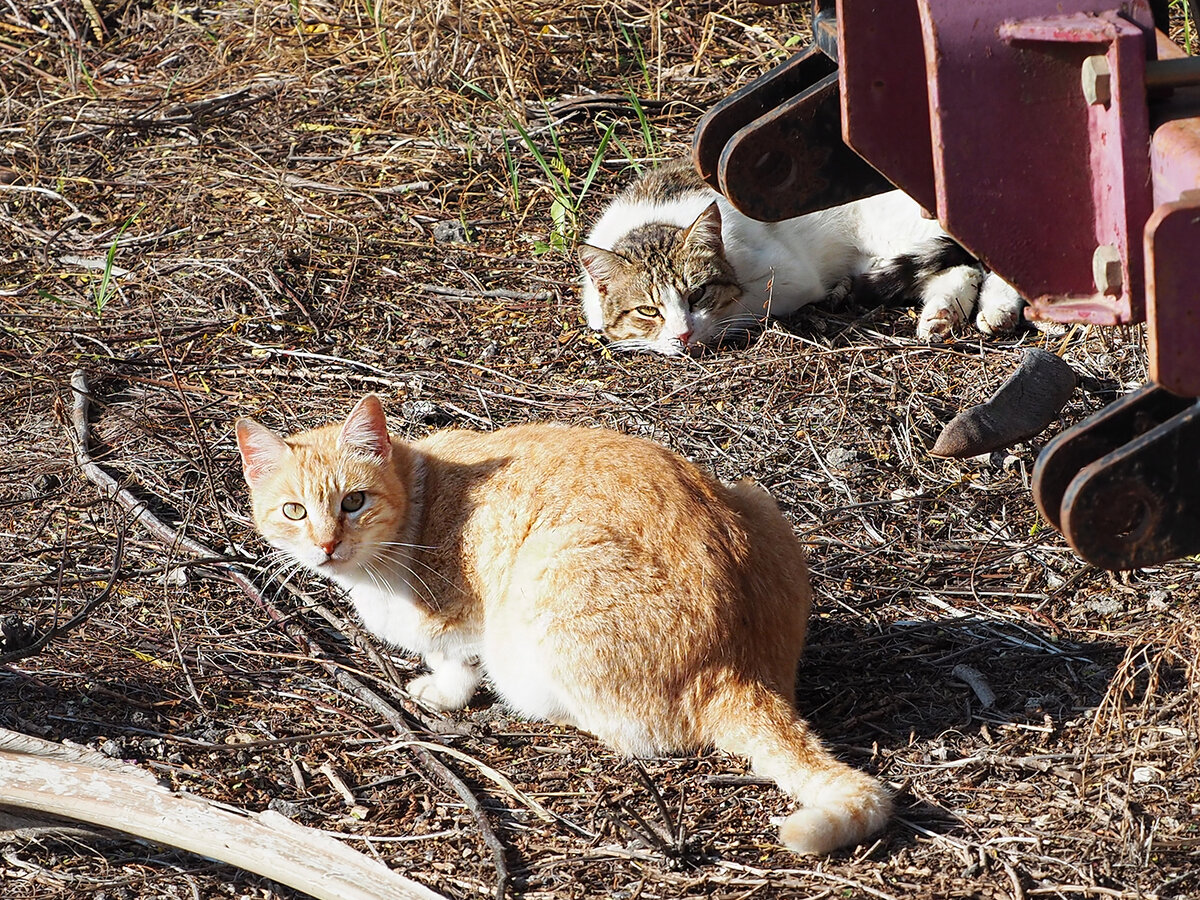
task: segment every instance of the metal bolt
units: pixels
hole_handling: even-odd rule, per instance
[[[1085,98],[1090,105],[1107,105],[1111,99],[1111,73],[1107,58],[1103,55],[1093,55],[1084,59],[1081,69],[1081,78],[1083,91]]]
[[[1118,296],[1122,293],[1123,287],[1122,262],[1120,253],[1117,247],[1113,245],[1099,245],[1093,253],[1093,275],[1096,288],[1099,293],[1111,296]]]

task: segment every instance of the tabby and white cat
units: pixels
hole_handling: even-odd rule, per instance
[[[922,306],[916,334],[923,340],[943,339],[979,306],[974,325],[986,335],[1014,329],[1025,303],[1011,286],[984,270],[904,193],[895,191],[780,222],[764,223],[745,217],[702,180],[689,163],[679,160],[643,174],[610,204],[578,251],[582,266],[584,311],[590,327],[605,334],[618,347],[674,355],[755,331],[767,316],[782,316],[831,295],[846,295],[852,282],[886,302],[917,298]]]
[[[237,437],[258,529],[270,544],[346,590],[365,626],[383,641],[421,654],[432,671],[408,683],[410,696],[438,710],[464,707],[484,674],[502,699],[522,715],[580,727],[626,755],[647,756],[711,746],[741,754],[803,805],[780,825],[781,841],[798,853],[821,853],[862,840],[885,825],[892,802],[877,780],[837,761],[794,710],[794,678],[806,631],[811,596],[803,549],[769,495],[751,481],[725,486],[657,444],[605,430],[529,424],[484,434],[447,429],[410,444],[389,434],[380,400],[368,394],[341,423],[282,438],[249,418],[237,421]]]

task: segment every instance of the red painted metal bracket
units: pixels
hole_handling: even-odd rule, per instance
[[[1145,228],[1145,258],[1149,261],[1146,276],[1149,354],[1152,380],[1174,394],[1185,397],[1200,397],[1200,190],[1188,190],[1177,201],[1162,204],[1156,209]],[[1200,155],[1193,160],[1200,165]]]
[[[920,16],[914,0],[837,0],[838,54],[843,136],[846,143],[927,210],[933,212],[937,206],[930,127],[931,113]]]
[[[846,149],[829,127],[839,121],[844,143],[937,216],[946,230],[1030,300],[1033,317],[1105,325],[1147,320],[1152,383],[1056,438],[1039,457],[1033,491],[1040,508],[1085,559],[1113,569],[1147,565],[1200,550],[1200,489],[1194,460],[1200,437],[1200,215],[1200,64],[1154,31],[1148,0],[818,0],[814,5],[815,46],[714,109],[697,130],[696,155],[700,170],[743,211],[763,219],[779,219],[846,199],[875,185],[836,155]],[[836,76],[841,110],[830,116]],[[838,57],[837,75],[816,53]],[[827,14],[836,1],[836,22]]]
[[[1062,210],[1068,220],[1074,212],[1070,282],[1043,278],[1039,284],[1021,282],[1032,297],[1032,316],[1055,321],[1079,321],[1110,325],[1144,319],[1143,267],[1141,229],[1152,209],[1148,153],[1149,131],[1145,77],[1146,61],[1154,56],[1153,27],[1148,7],[1143,6],[1141,23],[1132,18],[1140,11],[1132,4],[1128,10],[1107,10],[1091,15],[1085,13],[1003,22],[998,33],[1018,51],[1030,47],[1062,82],[1059,88],[1074,96],[1076,103],[1056,104],[1059,117],[1084,111],[1085,139],[1068,158],[1083,170],[1089,197],[1071,197],[1075,207]]]

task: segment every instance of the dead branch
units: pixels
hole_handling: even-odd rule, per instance
[[[388,869],[382,864],[317,831],[298,824],[271,810],[256,814],[224,807],[196,795],[175,793],[135,767],[99,766],[82,760],[97,754],[64,754],[56,744],[0,728],[0,804],[41,815],[51,815],[108,828],[193,852],[264,876],[323,900],[444,900],[443,896]]]

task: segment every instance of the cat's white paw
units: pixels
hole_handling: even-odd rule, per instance
[[[461,709],[467,705],[473,695],[478,682],[478,677],[470,668],[439,669],[409,681],[405,690],[415,702],[437,711],[447,711]]]
[[[975,321],[976,329],[986,335],[1006,334],[1016,329],[1022,320],[1025,301],[1014,288],[994,273],[989,273],[985,278],[979,292],[978,311]]]
[[[977,268],[970,266],[959,266],[940,273],[928,280],[923,291],[923,303],[917,326],[917,335],[920,340],[932,342],[946,339],[959,326],[967,321],[974,307],[983,275]]]

